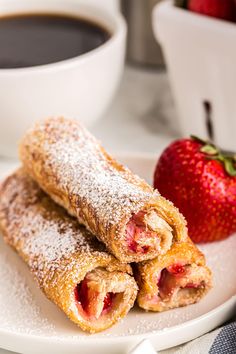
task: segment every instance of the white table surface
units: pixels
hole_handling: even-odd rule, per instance
[[[109,151],[118,152],[127,152],[136,154],[141,153],[149,153],[158,155],[172,140],[178,137],[178,125],[172,97],[166,73],[164,71],[148,70],[140,68],[136,68],[126,67],[122,82],[116,96],[113,101],[106,115],[93,126],[91,130],[103,143],[103,144]],[[2,159],[0,161],[0,173],[7,170],[11,171],[18,162],[15,160]],[[0,349],[0,354],[10,354],[11,352]]]
[[[149,70],[140,68],[126,67],[122,82],[117,94],[104,118],[97,122],[91,130],[97,137],[101,139],[106,148],[111,151],[126,152],[156,153],[162,151],[165,146],[171,141],[178,136],[178,123],[168,80],[167,76],[165,71]]]

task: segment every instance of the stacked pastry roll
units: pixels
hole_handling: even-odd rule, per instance
[[[65,210],[55,204],[38,186],[34,181],[28,177],[23,170],[19,170],[5,180],[0,189],[0,226],[6,242],[15,249],[27,264],[33,273],[45,295],[64,311],[67,316],[84,330],[93,333],[106,329],[126,315],[136,299],[137,291],[137,286],[133,277],[131,267],[127,264],[122,264],[113,256],[107,253],[104,246],[89,232],[74,219],[68,215]]]
[[[159,312],[192,304],[197,302],[208,292],[212,285],[211,272],[206,265],[204,256],[192,242],[189,238],[186,242],[175,243],[167,253],[159,256],[153,260],[149,261],[145,261],[136,265],[136,277],[139,287],[139,291],[137,299],[138,304],[142,309]]]
[[[109,156],[94,137],[76,121],[59,118],[53,118],[40,123],[25,135],[20,145],[20,158],[27,172],[53,200],[62,206],[102,242],[113,255],[122,262],[138,262],[154,258],[160,254],[165,254],[175,242],[184,241],[188,237],[184,218],[172,204],[162,197],[143,180]]]
[[[31,269],[44,293],[66,313],[68,317],[83,329],[94,333],[107,328],[125,315],[133,305],[136,298],[139,306],[146,310],[161,311],[190,304],[199,300],[211,288],[211,274],[205,263],[204,257],[188,238],[185,219],[174,206],[143,180],[109,156],[94,137],[76,121],[59,118],[50,118],[38,124],[23,137],[19,150],[23,167],[11,176],[2,184],[0,192],[0,225],[6,241],[19,253]],[[134,262],[135,276],[139,289],[137,297],[137,286],[132,274],[130,262]]]

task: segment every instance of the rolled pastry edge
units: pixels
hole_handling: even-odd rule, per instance
[[[201,300],[212,287],[212,277],[210,269],[206,266],[204,256],[192,242],[190,239],[186,242],[174,244],[170,250],[164,255],[159,256],[153,260],[144,262],[138,264],[135,271],[139,290],[137,298],[138,305],[145,310],[159,312],[192,304]]]

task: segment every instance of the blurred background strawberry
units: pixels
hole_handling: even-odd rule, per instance
[[[234,21],[235,19],[235,4],[234,0],[188,0],[187,4],[187,8],[191,11],[201,14],[213,17],[230,21]]]

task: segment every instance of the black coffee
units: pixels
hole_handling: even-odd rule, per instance
[[[64,15],[52,14],[25,14],[21,15],[8,16],[0,18],[0,68],[15,68],[28,67],[52,63],[75,57],[90,51],[98,47],[108,40],[110,35],[105,29],[94,23],[84,19]]]

